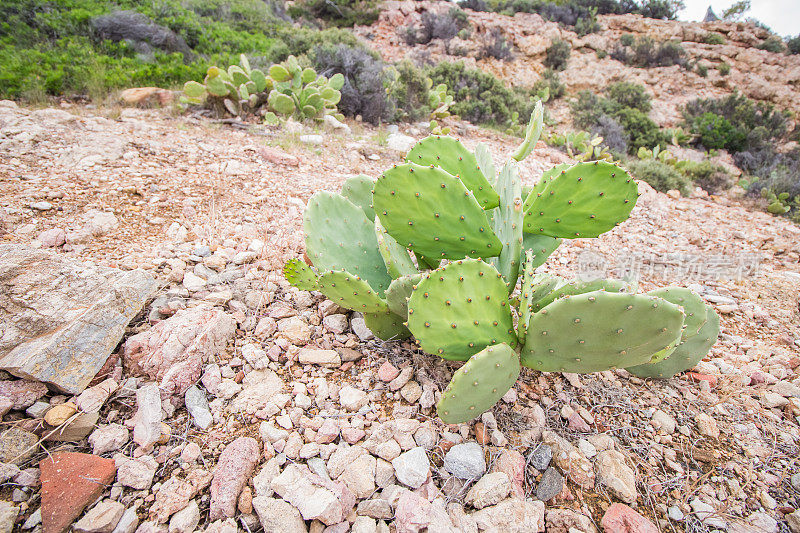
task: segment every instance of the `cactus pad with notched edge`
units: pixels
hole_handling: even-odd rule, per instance
[[[474,355],[459,369],[455,373],[437,405],[437,412],[443,423],[456,424],[469,421],[492,407],[515,383],[520,373],[520,365],[517,353],[505,343],[487,347]]]
[[[649,362],[654,354],[674,344],[681,334],[684,314],[680,307],[654,296],[597,291],[565,297],[555,301],[534,315],[528,326],[526,341],[521,354],[522,364],[536,370],[585,373],[632,366]]]
[[[498,256],[501,252],[502,246],[486,218],[486,214],[460,180],[437,167],[428,167],[407,163],[389,169],[377,180],[373,192],[373,204],[376,214],[386,231],[399,243],[431,259],[460,259],[466,256],[479,257]]]
[[[686,298],[685,294],[680,297],[683,301],[678,304],[683,306],[687,316],[687,326],[684,330],[679,345],[663,360],[626,368],[630,373],[642,378],[655,378],[668,379],[680,372],[693,368],[708,352],[715,343],[719,334],[720,321],[719,317],[712,307],[707,305],[695,294],[693,298]],[[701,320],[699,311],[695,297],[703,306],[705,315]],[[663,296],[672,297],[679,292],[670,286],[669,294]],[[678,303],[679,298],[673,298],[673,303]],[[659,291],[651,291],[652,294]],[[701,325],[697,330],[697,324]]]
[[[349,178],[343,184],[341,194],[364,211],[367,217],[372,221],[376,218],[372,205],[372,189],[374,185],[374,180],[364,174],[360,174]]]
[[[416,274],[399,277],[393,280],[386,292],[386,300],[391,311],[406,320],[408,315],[408,301],[413,291],[413,287],[421,281],[422,275],[418,273]]]
[[[307,253],[313,264],[318,270],[344,270],[365,280],[379,296],[383,295],[391,280],[379,251],[373,224],[359,207],[338,194],[322,191],[313,195],[309,201],[303,218]]]
[[[302,261],[296,258],[286,261],[283,270],[284,276],[289,283],[301,290],[311,291],[318,290],[318,278],[311,268]]]
[[[467,150],[457,139],[446,136],[429,136],[416,144],[410,151],[406,157],[407,162],[425,166],[435,165],[452,175],[459,178],[463,183],[473,194],[479,205],[484,209],[489,209],[499,206],[499,197],[480,168],[475,155]]]
[[[418,271],[413,262],[407,249],[401,245],[390,235],[385,230],[381,224],[379,219],[375,218],[374,224],[379,251],[383,259],[388,272],[392,278],[396,278],[417,273]]]
[[[638,198],[638,188],[636,182],[622,168],[604,161],[595,161],[574,165],[549,181],[543,189],[534,189],[526,203],[526,209],[524,217],[524,231],[528,233],[547,235],[553,237],[574,239],[575,238],[596,237],[609,230],[628,218]]]
[[[487,346],[505,342],[514,348],[517,344],[506,284],[494,267],[476,259],[467,259],[450,263],[444,267],[428,273],[415,288],[409,301],[408,327],[419,342],[423,350],[446,359],[465,360]]]
[[[577,279],[561,284],[553,289],[551,292],[534,304],[534,311],[538,311],[554,301],[564,296],[581,294],[601,290],[608,292],[617,292],[634,293],[635,289],[632,284],[624,280],[604,279],[581,280]]]
[[[404,324],[403,318],[389,311],[379,313],[363,313],[363,317],[366,325],[373,333],[377,337],[384,341],[395,340],[402,340],[411,336],[411,334]]]
[[[320,291],[333,302],[343,307],[364,313],[378,313],[388,311],[388,305],[372,288],[367,282],[347,271],[328,271],[322,273],[318,280],[318,286]]]

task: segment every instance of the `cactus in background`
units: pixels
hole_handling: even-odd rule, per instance
[[[241,115],[246,108],[254,109],[260,101],[259,94],[270,88],[271,84],[263,72],[257,69],[251,69],[246,55],[240,54],[240,65],[230,65],[226,71],[215,66],[208,68],[204,83],[190,81],[184,85],[184,95],[182,99],[185,103],[201,104],[208,101],[215,105],[220,105],[232,115]]]
[[[453,96],[447,94],[447,84],[440,84],[435,87],[432,86],[432,80],[427,77],[426,82],[428,90],[428,103],[431,109],[430,120],[430,130],[433,135],[446,135],[450,133],[450,127],[440,127],[438,121],[451,116],[450,107],[454,102]]]
[[[335,115],[338,120],[343,120],[343,116],[337,113],[336,106],[341,98],[340,90],[345,82],[342,74],[336,74],[330,78],[317,74],[313,67],[302,68],[294,56],[290,56],[283,63],[271,65],[268,78],[271,82],[272,87],[267,97],[269,112],[264,119],[269,123],[275,123],[279,117],[286,117],[295,116],[301,119],[320,119],[327,114]]]
[[[294,260],[285,265],[286,278],[300,289],[317,289],[339,305],[362,312],[367,326],[381,339],[414,337],[424,351],[446,359],[466,361],[443,393],[436,410],[447,424],[468,421],[491,407],[515,383],[522,365],[542,371],[589,372],[625,367],[638,376],[667,378],[696,364],[710,350],[719,332],[719,317],[691,291],[673,287],[636,295],[636,285],[623,280],[568,280],[535,271],[564,239],[596,237],[628,219],[638,197],[637,186],[625,170],[604,160],[559,166],[545,172],[538,184],[523,188],[516,165],[531,153],[541,133],[542,106],[536,106],[522,144],[497,173],[488,149],[480,144],[473,154],[454,138],[433,135],[417,143],[408,154],[405,162],[385,171],[375,182],[362,175],[346,180],[342,195],[320,192],[311,197],[304,218],[307,252],[313,268]],[[521,276],[520,293],[514,293]]]

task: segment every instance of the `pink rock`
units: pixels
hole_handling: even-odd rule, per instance
[[[316,442],[320,444],[327,444],[332,442],[339,436],[339,427],[337,422],[333,419],[328,419],[324,420],[317,433]]]
[[[393,380],[400,374],[400,370],[395,367],[388,361],[385,361],[380,367],[378,371],[378,378],[382,381],[387,383]]]
[[[568,427],[574,430],[583,432],[587,432],[591,431],[591,428],[581,416],[576,412],[568,417]]]
[[[349,444],[355,444],[366,436],[366,432],[364,430],[356,428],[346,428],[342,430],[342,438]]]
[[[350,529],[350,523],[346,521],[341,523],[326,527],[323,531],[323,533],[347,533]]]
[[[613,503],[606,511],[601,521],[601,525],[606,533],[658,533],[658,528],[649,520],[628,506],[620,503]]]
[[[150,509],[150,514],[157,518],[158,523],[165,523],[171,515],[187,507],[190,500],[211,482],[211,474],[205,470],[199,469],[190,471],[183,480],[175,475],[163,483],[156,496],[155,501]]]
[[[64,230],[60,228],[52,228],[54,229],[46,230],[39,235],[38,239],[42,244],[43,247],[59,247],[66,243],[66,234]]]
[[[428,500],[410,491],[406,491],[400,497],[396,506],[395,519],[395,525],[397,533],[417,533],[427,527],[430,523],[431,504]]]
[[[25,409],[29,407],[48,392],[47,388],[43,383],[31,381],[19,380],[10,380],[6,381],[0,381],[0,397],[4,397],[9,399],[12,405],[11,409]]]
[[[98,412],[107,400],[110,395],[118,389],[118,383],[113,379],[106,379],[106,380],[85,390],[79,395],[75,401],[77,407],[82,411],[88,413]]]
[[[507,474],[512,484],[512,495],[522,499],[525,497],[524,484],[526,462],[524,456],[516,450],[505,449],[496,461],[491,472],[502,472]]]
[[[219,458],[211,486],[211,500],[209,518],[212,522],[219,519],[231,518],[235,516],[237,501],[242,490],[247,483],[260,457],[260,449],[256,440],[250,437],[239,437],[225,448]]]
[[[12,409],[13,405],[13,401],[9,398],[4,396],[0,396],[0,417],[1,417],[8,413]]]
[[[301,514],[304,520],[319,520],[327,525],[334,525],[343,522],[350,513],[355,505],[356,497],[344,483],[325,479],[311,472],[307,465],[291,464],[272,480],[271,488],[286,501],[296,507]]]
[[[173,395],[182,394],[200,378],[204,360],[215,356],[224,348],[235,333],[236,323],[235,319],[220,309],[202,306],[179,311],[173,316],[150,329],[129,338],[124,347],[124,362],[127,369],[133,374],[146,376],[159,381],[161,389],[168,394]]]

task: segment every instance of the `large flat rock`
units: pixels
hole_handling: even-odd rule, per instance
[[[66,260],[51,252],[30,249],[15,245],[0,245],[0,368],[20,377],[41,381],[70,394],[81,393],[119,343],[129,322],[142,308],[148,298],[157,288],[157,282],[145,271],[125,271],[88,265],[76,261]]]

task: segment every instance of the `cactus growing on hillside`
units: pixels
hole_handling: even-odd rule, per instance
[[[361,312],[368,327],[382,340],[414,337],[424,351],[446,359],[465,361],[441,396],[436,410],[446,424],[468,421],[496,403],[515,382],[523,366],[543,371],[590,372],[625,367],[638,376],[667,378],[696,364],[709,350],[718,336],[719,320],[715,312],[690,290],[671,287],[636,295],[636,285],[622,280],[571,281],[535,271],[564,239],[596,237],[628,219],[638,197],[637,185],[624,169],[604,160],[559,166],[547,171],[531,189],[523,188],[516,165],[531,153],[542,131],[542,106],[537,104],[522,144],[498,172],[485,145],[471,152],[452,137],[429,136],[413,147],[404,163],[387,170],[374,182],[363,175],[345,181],[342,195],[322,191],[311,198],[304,216],[307,252],[313,267],[294,259],[285,266],[285,277],[300,289],[316,289],[341,306]]]
[[[251,69],[246,55],[240,54],[240,65],[232,65],[226,70],[213,66],[208,69],[203,84],[191,80],[184,85],[184,102],[199,104],[209,100],[221,103],[227,111],[234,115],[240,115],[246,105],[252,108],[256,106],[259,100],[258,94],[271,87],[271,83],[261,70]]]
[[[269,78],[272,82],[272,88],[268,94],[269,114],[264,117],[269,122],[276,122],[278,117],[283,116],[287,117],[294,115],[303,119],[316,119],[328,114],[334,114],[342,121],[342,116],[336,112],[336,105],[340,101],[341,95],[340,90],[345,82],[342,74],[336,74],[330,78],[317,74],[313,68],[301,68],[295,56],[290,56],[283,63],[272,65],[269,70]]]

